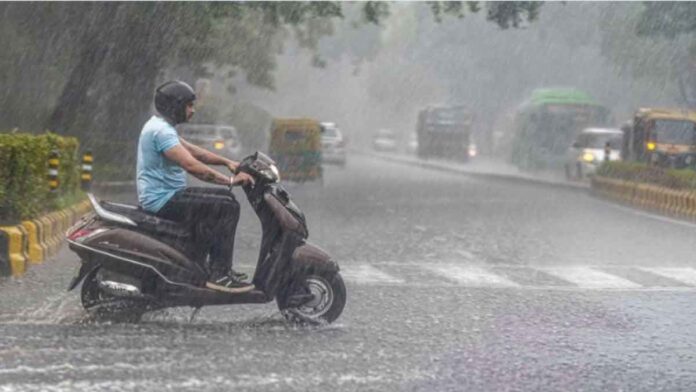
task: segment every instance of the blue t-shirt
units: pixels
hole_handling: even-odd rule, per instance
[[[186,173],[179,165],[165,157],[164,152],[180,144],[179,138],[176,129],[159,116],[152,116],[143,127],[139,140],[137,158],[137,187],[139,204],[144,209],[151,212],[158,212],[176,192],[186,187]]]

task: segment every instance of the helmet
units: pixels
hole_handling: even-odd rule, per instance
[[[154,101],[156,110],[162,115],[174,123],[174,125],[187,121],[186,110],[186,106],[191,102],[195,101],[196,97],[194,90],[187,84],[183,82],[174,80],[175,81],[169,81],[159,86],[156,90]]]

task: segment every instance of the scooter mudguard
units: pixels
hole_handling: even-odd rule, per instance
[[[72,279],[68,287],[67,291],[71,291],[78,286],[81,281],[92,271],[99,267],[99,264],[87,263],[83,263],[80,268],[77,275]]]
[[[317,246],[310,243],[305,243],[295,249],[292,256],[293,270],[299,270],[304,273],[310,273],[314,271],[323,271],[335,273],[339,271],[339,267],[337,263],[331,259],[331,256],[326,252]]]

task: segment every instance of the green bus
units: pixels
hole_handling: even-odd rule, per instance
[[[610,111],[601,105],[585,92],[572,88],[547,88],[534,90],[528,100],[522,104],[516,113],[510,161],[521,169],[531,170],[548,169],[562,169],[565,155],[577,135],[585,128],[593,126],[607,126],[610,120]]]

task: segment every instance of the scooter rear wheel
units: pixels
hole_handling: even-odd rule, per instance
[[[305,276],[298,280],[293,281],[286,290],[281,290],[281,294],[276,297],[278,307],[286,319],[292,323],[317,325],[318,324],[328,324],[336,320],[342,312],[346,302],[347,294],[345,285],[340,273],[324,272],[318,272]],[[309,294],[313,295],[311,299],[299,305],[291,304],[292,298]]]
[[[96,269],[88,274],[83,281],[81,291],[81,301],[84,309],[88,311],[92,316],[101,321],[111,321],[132,323],[139,322],[143,314],[147,311],[147,307],[142,302],[117,297],[106,292],[99,285],[97,275],[100,269]]]

